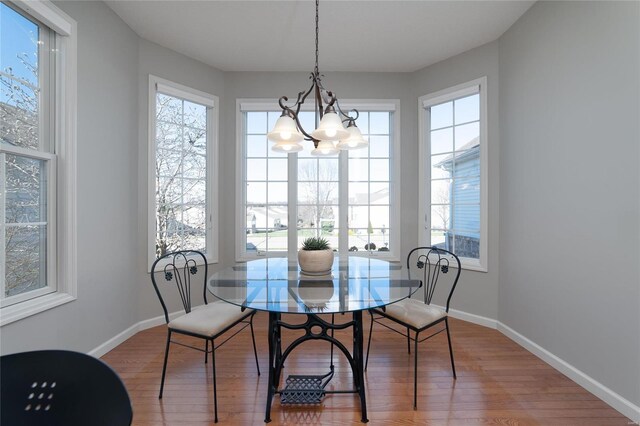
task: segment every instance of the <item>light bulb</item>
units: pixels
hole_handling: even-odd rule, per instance
[[[291,132],[281,132],[280,135],[281,138],[285,140],[289,140],[291,137]]]
[[[326,136],[329,138],[331,138],[335,136],[337,132],[336,131],[335,129],[329,129],[327,130],[326,131]]]
[[[354,147],[358,146],[358,141],[352,140],[351,139],[348,143],[349,148],[350,147]]]
[[[285,145],[281,147],[283,148],[282,149],[285,151],[290,151],[292,147],[289,145]]]

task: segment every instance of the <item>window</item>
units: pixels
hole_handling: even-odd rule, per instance
[[[373,255],[395,259],[399,258],[398,214],[389,207],[399,201],[398,180],[394,175],[399,159],[399,147],[396,131],[399,121],[398,102],[382,103],[362,101],[345,102],[345,108],[357,108],[360,114],[356,124],[370,143],[368,148],[341,152],[338,156],[316,157],[311,155],[313,144],[308,141],[302,142],[304,149],[298,153],[288,155],[272,151],[266,135],[281,113],[277,105],[245,100],[238,100],[238,155],[240,166],[238,170],[239,218],[237,259],[248,259],[258,256],[293,256],[306,237],[319,236],[327,239],[334,250],[348,252],[352,255]],[[304,128],[314,128],[315,118],[314,111],[302,111],[299,116]]]
[[[217,207],[216,185],[217,168],[215,164],[217,149],[215,130],[217,119],[215,111],[218,98],[150,75],[150,122],[153,130],[150,134],[150,193],[150,265],[160,256],[178,250],[198,250],[204,252],[210,262],[217,262],[217,230],[216,221]]]
[[[242,223],[244,235],[246,235],[245,247],[247,252],[252,253],[263,252],[286,253],[288,248],[288,190],[287,186],[288,174],[288,162],[286,154],[278,153],[270,150],[267,142],[266,135],[279,116],[276,112],[246,112],[246,154],[244,164],[246,172],[246,194],[241,216],[247,218]]]
[[[393,232],[399,232],[398,228],[390,229],[391,205],[391,191],[392,183],[390,178],[391,154],[391,113],[384,111],[363,111],[359,120],[362,133],[370,142],[368,148],[348,151],[348,219],[349,251],[369,250],[386,251],[390,249],[389,244]]]
[[[75,209],[75,119],[75,22],[48,2],[30,3],[4,3],[0,4],[0,242],[3,249],[0,255],[0,285],[1,325],[5,324],[75,299],[74,215]]]
[[[456,253],[466,268],[486,271],[486,94],[486,77],[472,82],[420,98],[421,106],[424,110],[420,126],[422,144],[421,149],[420,203],[425,223],[420,227],[428,230],[421,238],[426,244],[444,248]]]

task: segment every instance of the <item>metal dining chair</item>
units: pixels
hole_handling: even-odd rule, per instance
[[[0,422],[3,426],[44,425],[57,425],[72,426],[76,425],[117,426],[130,425],[132,420],[132,406],[126,389],[119,377],[110,367],[100,360],[82,353],[62,350],[41,350],[0,356]]]
[[[214,402],[214,419],[218,423],[215,350],[247,327],[250,328],[257,370],[260,375],[253,325],[255,310],[244,310],[237,306],[222,301],[208,302],[206,284],[208,273],[207,259],[203,253],[193,250],[182,250],[163,255],[154,262],[151,269],[151,281],[162,306],[168,330],[159,397],[162,398],[170,345],[174,343],[194,349],[205,353],[205,365],[211,353]],[[160,280],[166,284],[175,284],[185,313],[177,318],[170,320],[167,308],[156,280],[156,273],[160,273]],[[203,279],[203,293],[204,305],[192,307],[191,294],[191,278],[197,274],[200,267],[196,259],[201,262],[204,270]],[[172,340],[172,334],[179,334],[199,338],[205,341],[204,349]],[[216,345],[216,340],[223,338],[222,342]]]
[[[371,321],[365,365],[365,372],[367,368],[374,322],[407,337],[407,351],[411,352],[411,342],[414,341],[414,388],[413,409],[417,409],[418,344],[446,330],[451,364],[454,379],[456,379],[456,374],[448,320],[449,305],[461,272],[461,264],[458,256],[447,250],[436,247],[417,247],[412,250],[407,257],[407,267],[410,279],[420,279],[424,290],[423,300],[408,298],[382,308],[370,309]],[[431,304],[437,284],[442,281],[444,276],[448,277],[447,282],[449,289],[446,305],[444,309]],[[420,334],[437,325],[445,326],[424,338],[420,338]],[[402,331],[388,325],[382,320],[388,320],[403,327]],[[453,273],[449,268],[454,268]]]

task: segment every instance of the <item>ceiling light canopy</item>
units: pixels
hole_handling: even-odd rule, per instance
[[[315,67],[310,76],[313,84],[305,91],[300,92],[294,104],[290,106],[286,105],[288,97],[283,95],[279,100],[279,104],[282,110],[282,114],[274,126],[273,130],[268,133],[268,139],[276,143],[271,149],[278,152],[300,152],[304,147],[299,143],[303,140],[312,141],[315,149],[311,151],[311,155],[322,156],[336,155],[341,150],[363,148],[369,145],[355,124],[359,114],[355,109],[350,110],[355,116],[345,113],[340,107],[336,95],[323,87],[318,67],[318,37],[319,33],[318,18],[319,0],[316,0],[315,32]],[[316,128],[309,133],[302,126],[298,115],[303,104],[312,91],[314,95],[316,119]],[[343,127],[345,122],[348,123],[347,128]]]

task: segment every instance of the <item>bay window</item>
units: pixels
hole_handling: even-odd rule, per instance
[[[302,141],[304,149],[297,153],[287,154],[271,151],[272,142],[268,141],[267,134],[281,113],[277,105],[260,101],[238,100],[238,190],[237,259],[242,260],[263,256],[294,256],[304,239],[314,236],[326,238],[335,251],[343,251],[351,255],[377,256],[392,259],[399,259],[399,209],[392,210],[391,206],[399,202],[399,143],[398,138],[399,106],[397,101],[345,101],[343,108],[356,108],[360,115],[356,123],[369,143],[367,148],[342,151],[336,156],[320,157],[311,155],[313,142]],[[315,112],[303,111],[298,114],[304,128],[314,128]]]

